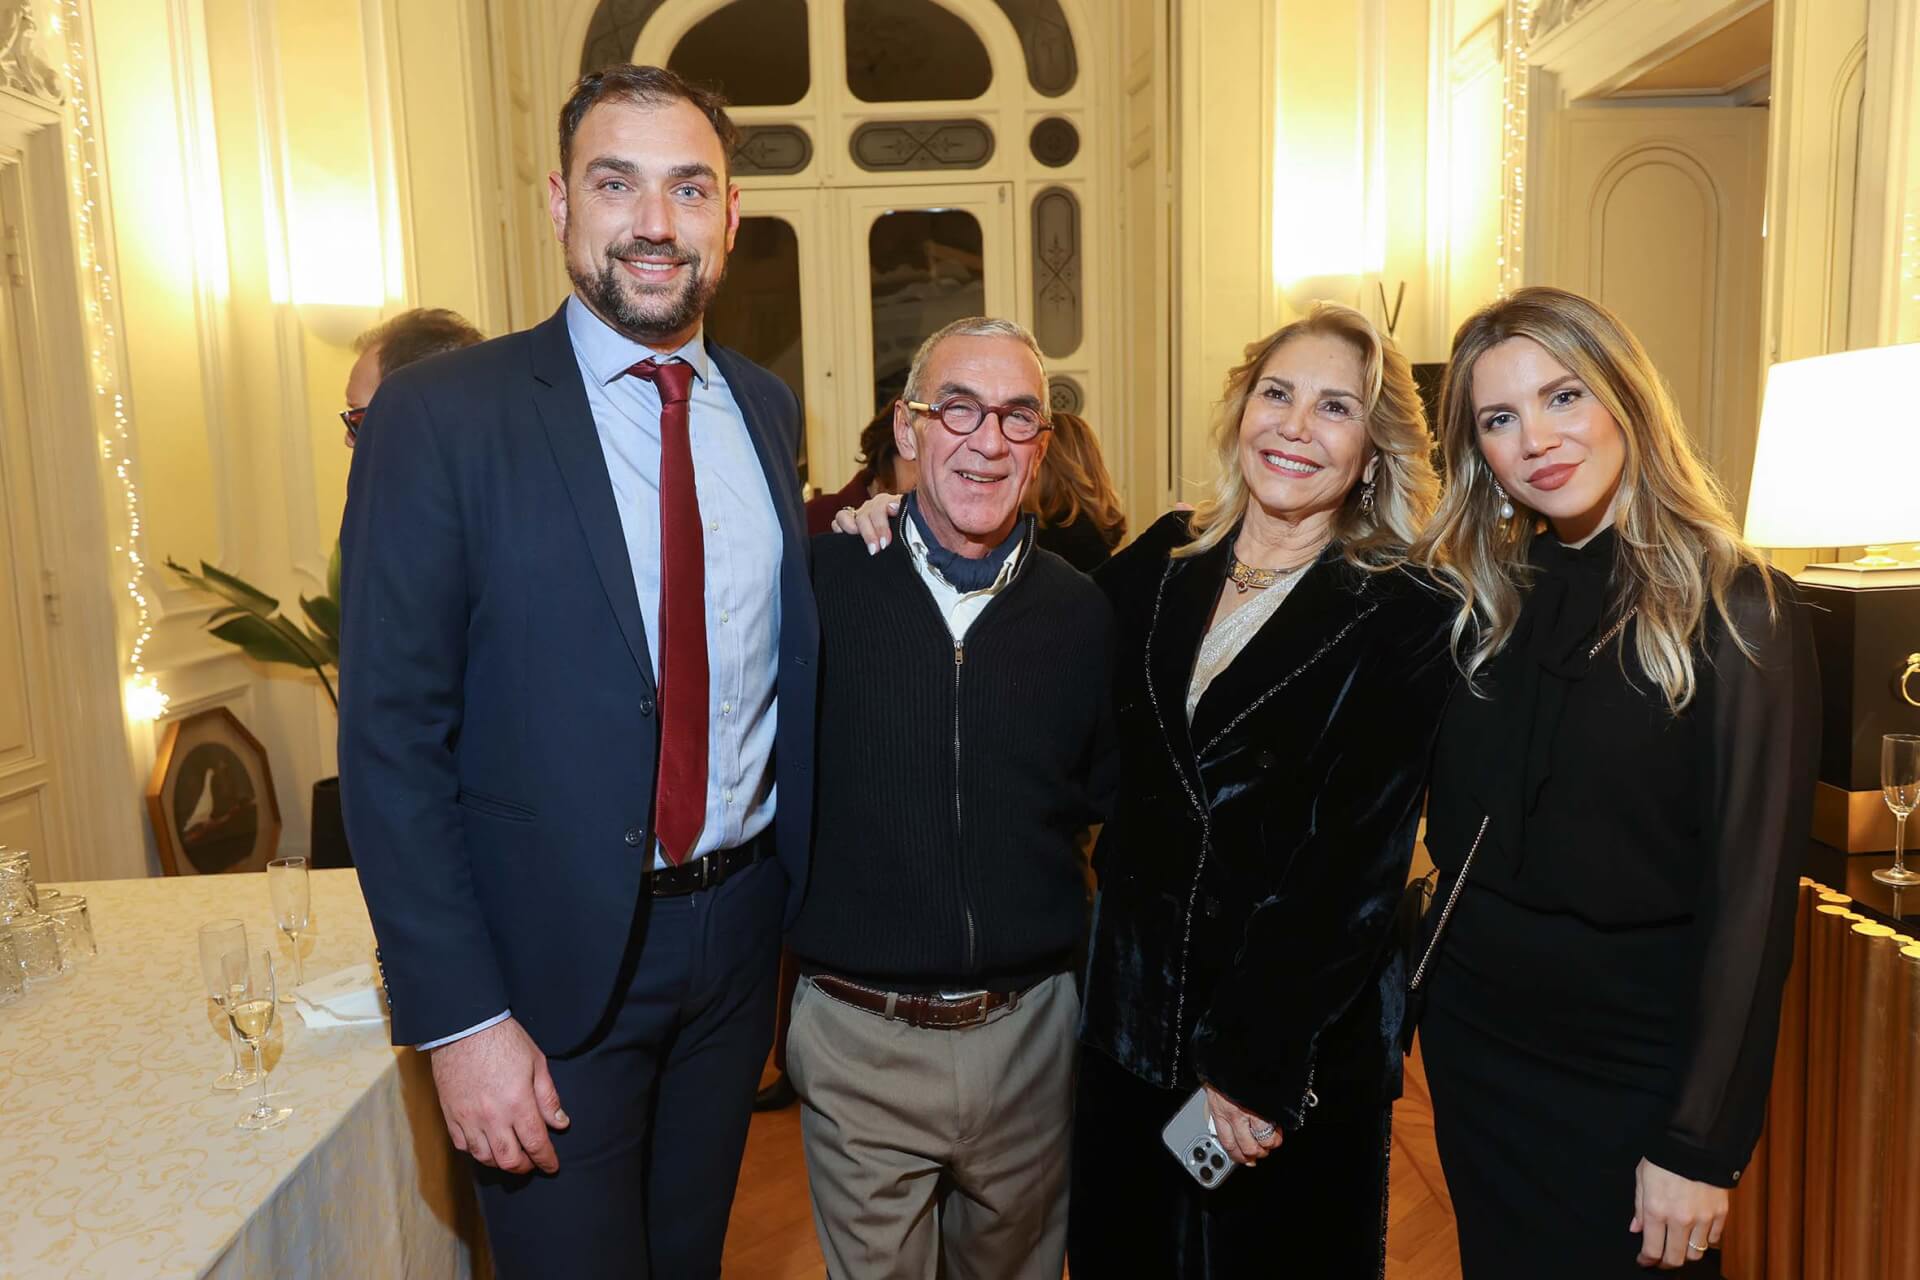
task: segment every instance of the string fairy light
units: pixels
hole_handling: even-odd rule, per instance
[[[1529,82],[1528,62],[1536,0],[1514,0],[1503,56],[1502,186],[1503,206],[1497,237],[1497,268],[1499,293],[1504,296],[1521,285],[1521,270],[1525,231],[1526,163]]]
[[[111,464],[121,491],[125,530],[114,551],[125,559],[125,589],[133,607],[134,624],[124,695],[127,714],[134,720],[152,721],[164,713],[169,699],[144,667],[145,650],[154,630],[151,607],[141,583],[148,569],[142,554],[143,537],[140,495],[134,473],[131,426],[120,384],[114,320],[116,297],[113,275],[102,258],[96,216],[99,207],[100,149],[95,120],[96,106],[89,97],[79,0],[66,0],[64,23],[57,17],[52,25],[64,38],[69,123],[67,149],[83,289],[90,376],[94,393],[111,419],[110,433],[99,438],[102,459]]]

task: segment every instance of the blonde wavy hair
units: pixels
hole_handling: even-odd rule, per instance
[[[1192,541],[1173,553],[1177,557],[1199,555],[1211,549],[1240,526],[1252,497],[1239,462],[1241,423],[1261,371],[1276,351],[1293,338],[1311,335],[1331,336],[1348,342],[1362,359],[1362,424],[1378,456],[1371,512],[1363,508],[1363,484],[1352,487],[1335,516],[1332,535],[1349,563],[1372,572],[1398,567],[1434,508],[1440,483],[1431,461],[1432,441],[1408,359],[1360,311],[1339,304],[1317,301],[1306,315],[1245,348],[1245,360],[1228,372],[1212,430],[1221,469],[1212,494],[1196,506],[1188,521]]]
[[[1046,527],[1065,527],[1086,513],[1110,551],[1125,538],[1127,521],[1091,425],[1079,415],[1063,411],[1051,414],[1051,442],[1034,478],[1027,503]]]
[[[1749,660],[1755,653],[1730,616],[1727,593],[1741,572],[1766,563],[1739,535],[1727,496],[1690,441],[1669,390],[1640,343],[1616,316],[1599,304],[1565,290],[1530,286],[1480,310],[1459,327],[1441,389],[1440,438],[1447,487],[1431,524],[1412,556],[1452,586],[1463,601],[1452,630],[1455,654],[1469,681],[1512,635],[1532,572],[1527,557],[1539,521],[1523,509],[1511,521],[1498,518],[1494,476],[1478,446],[1471,373],[1482,354],[1517,336],[1534,340],[1581,382],[1622,429],[1626,459],[1613,504],[1619,546],[1606,617],[1616,619],[1637,608],[1634,643],[1638,659],[1675,714],[1690,704],[1697,687],[1695,647],[1710,603]],[[1770,617],[1777,608],[1771,574],[1762,573]]]

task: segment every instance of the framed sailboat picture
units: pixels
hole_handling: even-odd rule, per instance
[[[200,711],[168,723],[145,794],[162,869],[165,875],[200,875],[263,870],[276,853],[282,825],[266,752],[226,706]]]

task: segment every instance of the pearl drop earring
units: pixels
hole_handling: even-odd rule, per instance
[[[1498,514],[1502,520],[1510,520],[1515,516],[1515,511],[1509,496],[1499,482],[1495,481],[1493,487],[1494,493],[1500,503]]]

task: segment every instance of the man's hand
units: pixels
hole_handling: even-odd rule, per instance
[[[431,1066],[443,1114],[454,1145],[480,1163],[514,1173],[557,1172],[558,1160],[547,1131],[570,1126],[550,1075],[545,1056],[516,1020],[510,1017],[496,1025],[430,1051]]]

